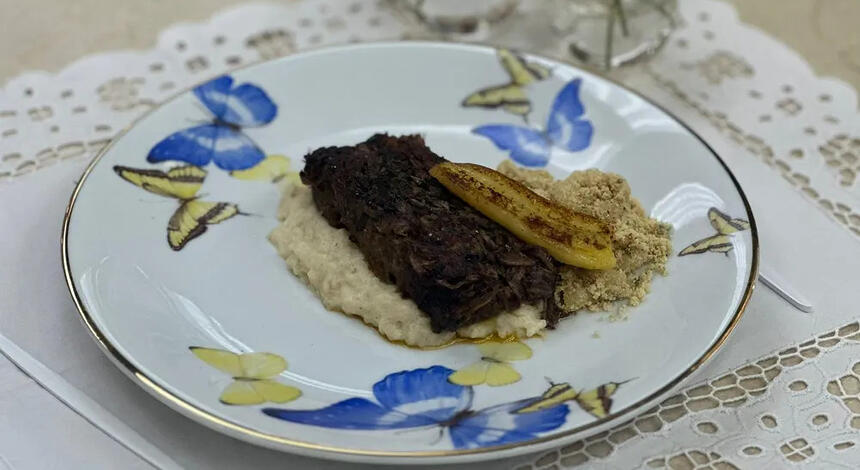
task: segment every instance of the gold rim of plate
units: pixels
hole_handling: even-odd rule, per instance
[[[95,323],[83,304],[72,277],[68,251],[68,237],[71,218],[77,197],[90,173],[116,142],[139,122],[161,107],[209,80],[203,80],[177,92],[135,119],[118,134],[97,154],[84,171],[72,194],[66,210],[62,226],[61,247],[64,274],[69,291],[82,321],[102,350],[134,381],[147,391],[185,414],[202,419],[211,427],[228,431],[233,435],[266,441],[271,444],[285,445],[307,450],[329,452],[344,455],[375,457],[438,457],[486,454],[522,447],[527,447],[559,440],[600,426],[624,416],[630,415],[665,395],[712,357],[725,342],[738,323],[753,292],[759,269],[759,242],[756,223],[749,202],[739,183],[724,161],[703,138],[673,113],[644,96],[591,67],[585,67],[562,60],[526,53],[526,55],[550,62],[560,63],[575,69],[584,70],[634,95],[668,115],[705,146],[720,164],[732,182],[742,201],[749,221],[752,241],[752,263],[744,293],[737,308],[728,324],[705,352],[688,368],[655,392],[622,409],[580,426],[530,440],[496,446],[462,450],[418,451],[390,451],[366,450],[325,445],[291,439],[256,430],[213,414],[171,392],[139,369],[113,345]],[[280,58],[256,62],[230,70],[231,73],[264,63],[338,50],[372,47],[410,47],[415,45],[469,49],[495,53],[496,47],[484,44],[416,40],[412,41],[377,41],[346,45],[317,47]]]

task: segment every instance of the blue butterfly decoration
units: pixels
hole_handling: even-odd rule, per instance
[[[583,150],[590,145],[593,132],[593,127],[590,121],[583,118],[584,108],[579,98],[579,91],[582,80],[578,78],[567,83],[556,96],[549,115],[545,130],[540,130],[516,125],[502,124],[495,124],[480,126],[473,129],[473,133],[487,137],[500,149],[510,151],[510,158],[524,166],[541,167],[548,163],[553,147],[573,152]]]
[[[541,397],[529,398],[490,407],[477,411],[471,410],[474,392],[472,386],[463,386],[450,383],[447,378],[455,371],[441,366],[433,366],[425,369],[417,369],[390,374],[373,386],[373,392],[376,402],[363,398],[350,398],[326,407],[314,410],[292,410],[277,408],[266,408],[262,411],[270,416],[292,422],[330,428],[356,430],[387,430],[438,427],[441,432],[447,432],[455,448],[468,449],[506,444],[535,438],[539,433],[554,430],[564,424],[569,410],[565,403],[538,411],[526,413],[513,413]]]
[[[195,95],[212,115],[212,122],[184,129],[170,135],[151,148],[146,160],[152,163],[174,160],[197,166],[206,166],[213,160],[215,165],[225,170],[239,170],[253,167],[265,158],[263,151],[247,136],[242,132],[243,128],[258,127],[268,124],[274,119],[277,113],[277,106],[262,89],[247,82],[234,87],[234,79],[226,74],[193,89]]]

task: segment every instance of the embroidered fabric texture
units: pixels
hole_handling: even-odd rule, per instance
[[[681,103],[693,109],[729,138],[742,145],[754,157],[764,162],[856,236],[860,236],[860,134],[856,128],[858,107],[856,91],[843,83],[815,76],[814,72],[802,58],[762,33],[739,23],[732,8],[724,4],[709,3],[703,8],[693,8],[693,2],[686,2],[682,11],[688,24],[666,44],[673,52],[659,55],[644,70],[656,86],[670,93]],[[748,97],[740,107],[738,100],[726,97]]]
[[[616,469],[629,468],[687,470],[697,469],[782,468],[794,463],[805,463],[810,468],[854,468],[849,462],[857,462],[860,425],[860,324],[852,322],[842,327],[744,365],[726,374],[687,388],[626,424],[542,455],[528,465],[519,466],[516,470],[545,470],[582,466],[599,469]]]
[[[201,24],[186,24],[167,29],[151,51],[107,53],[84,58],[56,74],[28,73],[13,79],[0,91],[0,184],[10,184],[19,178],[37,178],[40,168],[89,159],[141,114],[179,91],[227,70],[309,48],[356,41],[425,37],[429,34],[399,20],[385,5],[373,1],[333,2],[303,0],[284,5],[248,5],[224,12]],[[545,470],[581,466],[592,468],[655,468],[688,469],[780,468],[799,463],[819,468],[849,468],[846,462],[860,461],[860,361],[860,325],[854,321],[797,345],[749,362],[726,374],[692,385],[630,422],[609,431],[541,455],[520,468]],[[856,92],[842,82],[817,77],[798,55],[756,29],[740,24],[732,7],[714,0],[680,1],[683,23],[665,47],[672,52],[659,54],[649,63],[614,73],[616,77],[645,94],[662,96],[661,104],[673,111],[692,113],[746,150],[748,157],[762,161],[844,228],[860,238],[860,140]],[[561,40],[537,51],[566,60]]]
[[[163,32],[157,48],[143,53],[108,53],[84,58],[57,74],[29,73],[10,80],[0,93],[0,183],[67,159],[91,157],[144,111],[168,97],[208,77],[242,65],[281,56],[297,50],[347,42],[418,37],[423,33],[407,26],[382,5],[368,1],[322,3],[308,0],[289,5],[250,5],[222,13],[205,24],[178,26]],[[851,126],[858,113],[856,91],[838,81],[817,77],[801,57],[758,31],[741,24],[730,6],[712,0],[680,2],[683,24],[666,47],[674,49],[671,54],[660,54],[648,66],[638,66],[633,73],[641,76],[631,84],[647,95],[654,88],[672,93],[676,106],[690,107],[732,139],[744,145],[753,157],[761,159],[844,227],[860,238],[860,135]],[[542,41],[553,45],[540,52],[564,59],[563,41]],[[747,96],[747,100],[724,100],[726,96]]]

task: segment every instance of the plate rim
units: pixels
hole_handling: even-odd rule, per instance
[[[541,436],[531,440],[474,449],[419,451],[393,451],[371,450],[340,447],[292,439],[261,431],[212,413],[168,390],[169,384],[161,384],[138,368],[131,359],[123,355],[108,339],[84,306],[72,275],[68,244],[70,225],[76,200],[90,174],[102,158],[132,129],[151,114],[214,77],[204,79],[176,92],[133,120],[111,139],[110,143],[100,150],[88,164],[73,191],[66,208],[61,229],[61,256],[65,281],[81,321],[103,353],[127,376],[140,387],[176,411],[214,430],[252,443],[279,450],[318,457],[365,462],[377,462],[381,459],[388,463],[428,463],[428,458],[444,458],[448,461],[487,460],[517,453],[515,449],[526,448],[522,453],[537,451],[572,441],[579,434],[588,431],[596,432],[623,418],[633,418],[646,407],[662,398],[714,356],[737,326],[748,304],[758,277],[760,252],[757,227],[751,207],[744,191],[726,163],[707,141],[676,115],[640,93],[597,70],[564,60],[519,50],[527,57],[561,64],[594,75],[635,96],[664,113],[700,142],[717,161],[728,176],[743,203],[750,226],[752,245],[752,259],[744,292],[737,307],[730,320],[701,356],[686,369],[657,390],[629,405],[604,417],[573,428]],[[405,40],[401,41],[384,40],[313,48],[276,58],[254,62],[226,71],[221,75],[275,62],[295,60],[304,57],[353,49],[428,47],[493,52],[500,47],[482,43],[466,43],[450,41]]]

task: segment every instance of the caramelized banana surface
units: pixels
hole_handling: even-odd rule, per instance
[[[597,219],[568,209],[535,193],[520,183],[494,170],[477,164],[445,162],[431,167],[430,174],[449,190],[471,206],[507,229],[519,238],[531,244],[543,247],[556,259],[563,263],[587,269],[608,269],[615,266],[616,260],[611,248],[610,232],[604,224]]]

